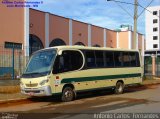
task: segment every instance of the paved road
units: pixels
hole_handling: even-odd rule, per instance
[[[160,85],[151,85],[146,87],[146,86],[130,88],[126,89],[125,93],[120,95],[115,95],[107,91],[99,91],[91,93],[87,93],[84,95],[80,94],[77,100],[71,102],[65,103],[60,102],[58,99],[52,97],[48,98],[43,98],[39,99],[33,98],[23,102],[16,102],[15,104],[1,105],[0,106],[0,112],[14,112],[15,114],[20,113],[19,116],[20,117],[24,118],[26,116],[35,116],[39,118],[51,118],[49,119],[55,118],[59,119],[64,118],[69,119],[73,119],[98,118],[100,113],[110,114],[111,113],[159,113],[160,111],[160,94],[159,96],[160,89]],[[125,116],[126,115],[121,115],[121,116]],[[113,115],[109,115],[107,116],[111,116]]]

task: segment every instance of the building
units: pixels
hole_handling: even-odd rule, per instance
[[[125,24],[121,25],[120,26],[118,29],[114,29],[117,31],[130,31],[128,30],[132,31],[132,26],[130,25],[123,25]]]
[[[146,8],[150,11],[152,12],[150,12],[146,11],[145,15],[146,15],[145,19],[146,27],[145,26],[146,30],[146,50],[149,51],[154,50],[152,51],[159,50],[160,50],[160,6],[152,6],[154,7],[150,7]]]
[[[0,11],[2,12],[0,15],[1,20],[0,27],[1,25],[0,32],[0,45],[4,45],[8,43],[20,43],[22,46],[22,48],[27,48],[31,47],[31,49],[27,51],[26,49],[25,54],[27,56],[32,53],[35,49],[32,49],[32,47],[36,47],[43,48],[58,45],[79,45],[79,44],[87,46],[93,46],[108,47],[119,48],[132,49],[133,33],[131,30],[121,31],[109,30],[111,29],[104,28],[90,24],[78,21],[49,13],[44,12],[33,9],[23,8],[9,8],[2,4],[0,4]],[[144,38],[143,34],[137,33],[137,49],[138,49],[142,50],[144,45],[143,40],[144,42]]]
[[[155,75],[159,76],[160,74],[160,64],[159,66],[160,56],[159,58],[160,54],[160,6],[151,6],[153,7],[148,7],[146,12],[145,14],[146,16],[145,21],[146,19],[145,25],[146,23],[146,45],[145,58],[145,62],[144,71],[146,75]]]
[[[0,20],[1,18],[0,27],[0,70],[7,68],[13,68],[15,65],[16,72],[22,72],[30,54],[39,49],[49,47],[61,45],[82,45],[86,46],[105,47],[132,49],[133,47],[133,33],[130,29],[123,31],[117,31],[97,26],[68,18],[67,18],[50,13],[24,7],[19,8],[15,7],[8,7],[4,4],[0,4]],[[143,56],[144,46],[144,35],[137,32],[137,48],[141,51]],[[16,47],[14,59],[15,63],[13,63],[13,58],[11,58],[12,54],[12,46]],[[20,53],[18,49],[22,49]],[[9,48],[11,52],[8,52]],[[6,52],[3,51],[7,51],[7,55]],[[20,68],[22,69],[19,71]],[[1,71],[0,74],[1,76]]]

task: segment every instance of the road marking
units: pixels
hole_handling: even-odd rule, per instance
[[[118,104],[124,103],[129,101],[126,100],[124,101],[118,101],[105,104],[100,105],[92,106],[93,108],[102,107],[113,105]]]
[[[56,117],[52,118],[48,118],[51,119],[63,119],[68,117],[70,115],[65,115]]]
[[[76,104],[76,105],[79,104],[83,104],[84,102],[85,101],[77,100],[75,101],[67,102],[63,102],[56,104],[56,103],[53,105],[47,105],[42,107],[47,108],[52,108],[53,107],[54,108],[60,106],[64,106]]]

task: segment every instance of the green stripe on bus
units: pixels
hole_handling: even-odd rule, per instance
[[[70,78],[66,78],[62,79],[61,83],[65,83],[78,82],[92,81],[97,80],[101,80],[112,79],[125,78],[140,77],[141,75],[141,73],[137,73],[133,74],[126,74],[114,75],[100,76],[86,77],[82,77]]]

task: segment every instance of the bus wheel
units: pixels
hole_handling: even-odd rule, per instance
[[[62,101],[64,102],[68,102],[73,100],[75,96],[74,97],[75,94],[72,88],[70,87],[66,87],[63,89],[62,96]]]
[[[121,82],[117,82],[116,84],[115,91],[114,89],[115,94],[122,94],[124,89],[124,84]]]

